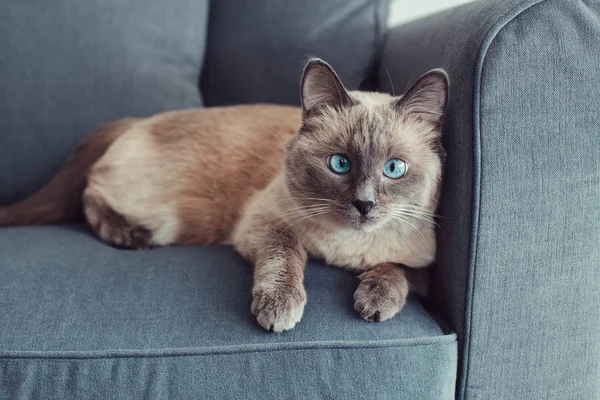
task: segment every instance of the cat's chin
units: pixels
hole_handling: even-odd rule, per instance
[[[381,217],[377,218],[373,217],[363,217],[354,215],[340,214],[332,218],[323,218],[320,222],[339,229],[347,229],[349,228],[353,230],[368,233],[374,232],[386,224],[386,219]]]
[[[356,230],[368,233],[375,231],[382,225],[381,221],[373,218],[356,218],[351,221],[351,226]]]

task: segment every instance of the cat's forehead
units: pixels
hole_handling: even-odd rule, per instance
[[[325,154],[343,153],[363,159],[368,158],[377,159],[391,157],[419,158],[431,152],[434,148],[433,142],[428,139],[428,126],[406,117],[395,107],[394,102],[399,99],[383,93],[350,92],[355,104],[340,110],[327,109],[312,120],[312,134],[307,136],[309,146],[314,154],[327,155]]]
[[[395,139],[395,132],[397,129],[396,122],[397,116],[386,105],[375,105],[371,107],[367,107],[362,105],[358,105],[351,108],[347,117],[342,115],[340,123],[346,134],[342,136],[344,145],[352,152],[371,156],[375,156],[386,151],[391,147],[397,146],[401,146],[401,140]]]
[[[336,149],[340,152],[340,147],[344,147],[344,151],[374,155],[395,146],[401,146],[402,138],[398,136],[401,117],[391,104],[393,98],[389,95],[377,93],[366,94],[361,92],[352,95],[356,101],[352,106],[339,110],[330,109],[318,116],[318,119],[314,125],[316,131],[314,137],[326,148]]]

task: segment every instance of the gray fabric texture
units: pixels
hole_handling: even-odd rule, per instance
[[[458,397],[464,399],[600,399],[600,208],[597,203],[600,196],[600,58],[600,2],[594,1],[539,0],[535,1],[479,1],[394,29],[387,42],[380,70],[380,85],[390,91],[385,65],[397,90],[429,68],[445,67],[451,78],[451,100],[444,128],[445,146],[449,154],[442,198],[438,265],[434,279],[432,304],[458,333],[462,352]]]
[[[16,201],[37,189],[52,177],[82,136],[100,124],[128,116],[144,116],[171,109],[197,107],[202,104],[197,85],[201,71],[208,14],[208,0],[172,0],[167,3],[162,0],[92,0],[83,2],[27,0],[7,0],[0,3],[0,204]]]
[[[455,334],[446,334],[415,299],[411,299],[398,317],[382,323],[369,323],[360,319],[354,311],[352,295],[358,281],[351,273],[310,262],[306,272],[308,303],[302,321],[294,330],[280,334],[267,333],[259,327],[250,313],[251,267],[229,247],[184,247],[137,251],[116,250],[103,244],[83,227],[65,227],[12,228],[0,230],[0,308],[2,312],[2,328],[0,332],[0,398],[24,399],[29,398],[83,399],[94,398],[252,398],[259,399],[382,398],[454,399],[457,356]]]
[[[211,3],[206,61],[201,83],[202,92],[207,105],[224,105],[242,103],[273,102],[283,104],[299,104],[299,82],[303,66],[310,55],[325,58],[332,65],[349,88],[355,89],[362,83],[367,81],[375,64],[386,21],[388,6],[388,0],[307,0],[299,2],[268,0],[241,1],[233,0],[218,0]]]

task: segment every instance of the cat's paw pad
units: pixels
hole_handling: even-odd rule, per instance
[[[303,288],[290,287],[281,285],[267,290],[261,289],[255,289],[253,292],[253,298],[251,310],[257,321],[265,330],[276,332],[280,332],[292,329],[301,319],[306,301],[306,294]]]
[[[360,317],[368,321],[375,322],[384,321],[393,317],[401,310],[405,303],[408,292],[407,285],[400,286],[391,284],[390,282],[382,279],[372,279],[368,278],[361,281],[354,294],[354,308],[360,315]]]

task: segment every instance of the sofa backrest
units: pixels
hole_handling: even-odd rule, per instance
[[[12,202],[27,196],[48,182],[84,135],[97,125],[128,116],[145,116],[172,109],[241,103],[268,102],[298,104],[298,82],[304,61],[310,55],[323,57],[332,63],[349,87],[358,87],[372,66],[383,31],[386,7],[385,0],[310,0],[299,2],[268,0],[181,0],[90,0],[85,2],[28,0],[9,0],[0,3],[0,204]]]
[[[170,109],[196,107],[203,104],[196,86],[203,59],[209,0],[91,0],[80,2],[61,0],[48,2],[43,0],[10,0],[0,2],[0,204],[14,201],[27,195],[43,185],[55,174],[82,136],[97,125],[126,116],[143,116]]]
[[[243,103],[269,102],[289,104],[299,104],[299,82],[303,66],[309,56],[320,56],[332,65],[349,88],[356,89],[367,78],[376,58],[386,24],[388,5],[387,0],[316,0],[294,1],[264,0],[243,1],[235,0],[213,0],[211,4],[206,59],[201,81],[202,92],[207,106]]]

